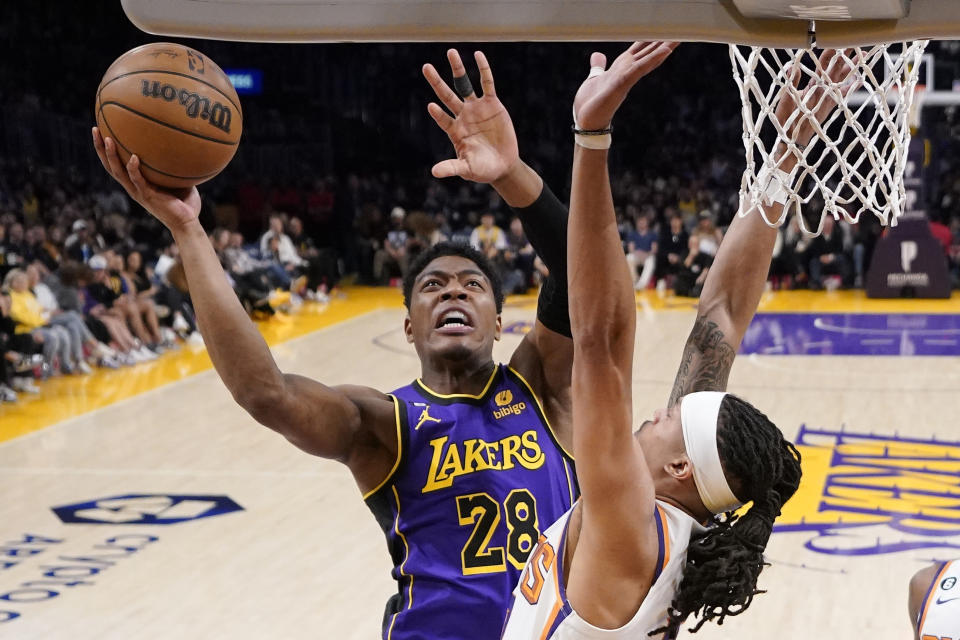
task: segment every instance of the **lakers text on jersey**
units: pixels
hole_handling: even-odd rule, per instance
[[[561,449],[533,391],[518,373],[502,364],[495,369],[481,395],[438,395],[418,381],[394,392],[400,449],[392,475],[364,498],[385,533],[394,565],[392,575],[398,583],[398,593],[387,603],[382,636],[389,640],[433,638],[447,640],[495,638],[499,635],[512,591],[531,551],[536,547],[543,526],[556,520],[571,506],[578,493],[572,459]]]

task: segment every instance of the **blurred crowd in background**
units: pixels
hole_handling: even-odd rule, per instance
[[[201,186],[202,220],[240,299],[252,315],[265,317],[304,300],[326,301],[342,283],[396,285],[415,253],[445,238],[472,243],[496,262],[510,294],[533,291],[546,273],[513,213],[488,186],[430,177],[430,165],[451,155],[450,144],[425,111],[432,94],[419,72],[424,62],[445,65],[444,45],[271,45],[198,41],[190,43],[225,67],[255,67],[263,72],[264,93],[242,98],[245,130],[237,157],[222,175]],[[131,26],[114,0],[86,2],[84,21],[63,20],[55,1],[5,8],[0,33],[5,62],[1,67],[0,122],[0,349],[0,400],[36,390],[35,379],[59,373],[86,374],[91,366],[123,366],[151,359],[184,341],[200,343],[177,250],[166,231],[109,179],[93,152],[90,135],[94,91],[105,68],[125,50],[154,39]],[[682,45],[664,68],[644,80],[618,116],[610,171],[625,255],[637,286],[696,297],[738,204],[743,158],[740,109],[724,45]],[[516,126],[522,156],[565,200],[572,149],[568,106],[586,68],[590,44],[485,44],[500,95]],[[820,238],[805,238],[794,221],[780,229],[770,276],[774,288],[862,287],[881,228],[872,216],[855,225],[827,223]],[[934,169],[926,190],[928,215],[950,263],[954,287],[960,279],[960,114],[950,107],[925,115]],[[615,56],[621,46],[604,43],[599,49]],[[949,48],[950,59],[958,59],[955,43],[934,43]]]

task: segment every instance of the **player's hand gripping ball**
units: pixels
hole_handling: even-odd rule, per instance
[[[242,133],[242,112],[237,94],[229,79],[219,66],[200,52],[180,44],[154,43],[135,48],[120,56],[106,71],[96,94],[96,121],[102,135],[114,139],[120,160],[126,163],[132,154],[139,156],[141,172],[147,180],[162,187],[177,188],[189,187],[211,179],[223,170],[235,154]]]

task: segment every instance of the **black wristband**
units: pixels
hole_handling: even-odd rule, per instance
[[[611,134],[613,131],[613,126],[611,125],[603,129],[591,130],[578,129],[575,124],[571,126],[572,131],[577,135],[596,136]]]

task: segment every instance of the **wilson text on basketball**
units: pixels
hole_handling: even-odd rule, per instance
[[[141,92],[144,97],[161,99],[167,102],[176,102],[185,107],[185,114],[191,118],[199,118],[206,121],[214,127],[226,133],[230,132],[232,117],[232,111],[230,107],[209,98],[183,88],[178,88],[171,84],[157,81],[143,80],[141,84]]]

